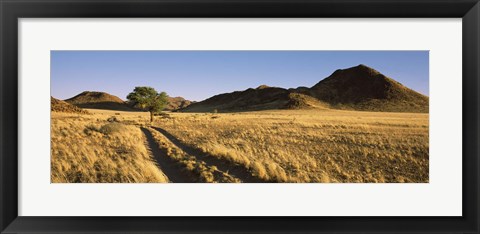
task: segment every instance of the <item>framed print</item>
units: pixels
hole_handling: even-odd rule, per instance
[[[103,1],[75,0],[53,1],[6,1],[1,2],[1,166],[1,233],[123,233],[290,232],[294,233],[383,232],[389,233],[416,232],[478,233],[478,106],[479,6],[477,1],[328,1],[278,1]]]

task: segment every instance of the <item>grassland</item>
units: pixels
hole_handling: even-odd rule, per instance
[[[168,182],[167,178],[159,169],[153,160],[144,144],[144,136],[138,127],[121,123],[106,121],[111,117],[107,114],[82,115],[52,112],[51,127],[51,182],[56,183],[78,182],[82,183],[91,182],[113,183],[158,182]]]
[[[428,182],[429,172],[428,118],[427,114],[381,113],[375,112],[328,111],[273,111],[268,112],[256,112],[237,114],[217,114],[213,115],[191,114],[175,114],[175,120],[165,120],[158,124],[187,144],[192,145],[215,156],[244,165],[259,177],[270,181],[283,182]]]
[[[357,182],[429,182],[429,129],[428,114],[369,112],[330,110],[287,110],[232,113],[170,113],[158,118],[150,126],[147,113],[94,110],[88,110],[91,114],[86,115],[57,113],[52,113],[52,182],[168,182],[170,173],[181,173],[193,182],[326,182],[332,183]],[[177,171],[163,172],[159,157],[166,158],[175,163]],[[159,153],[153,154],[152,146],[158,148]]]

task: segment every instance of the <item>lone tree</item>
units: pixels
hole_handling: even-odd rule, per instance
[[[150,87],[135,87],[133,92],[132,92],[127,95],[127,99],[131,102],[136,106],[142,109],[146,110],[150,112],[150,122],[153,122],[153,118],[155,113],[159,113],[163,110],[167,103],[167,94],[164,92],[158,93],[154,88]]]

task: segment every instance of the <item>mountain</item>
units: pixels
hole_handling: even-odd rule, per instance
[[[310,88],[310,96],[314,97],[335,107],[359,110],[380,111],[405,112],[428,112],[429,101],[428,97],[406,87],[391,78],[387,77],[376,70],[367,66],[361,65],[346,69],[340,69]]]
[[[130,111],[135,111],[136,109],[132,107],[124,101],[118,97],[104,92],[85,91],[71,98],[65,100],[65,101],[78,107],[92,109],[104,109],[109,110]]]
[[[51,97],[51,111],[54,112],[60,112],[73,113],[84,114],[88,114],[89,112],[78,107],[61,100]]]
[[[168,102],[166,108],[165,106],[165,110],[170,111],[174,111],[189,106],[192,102],[183,98],[184,97],[168,97]]]
[[[194,103],[180,110],[187,112],[210,112],[215,110],[223,112],[263,110],[272,109],[329,109],[327,108],[373,111],[406,112],[421,112],[428,113],[429,99],[428,97],[406,87],[394,80],[367,66],[361,64],[351,68],[338,70],[328,77],[322,80],[310,88],[306,87],[302,87],[287,89],[262,85],[255,89],[251,88],[243,91],[237,91],[230,93],[219,94],[200,102]]]
[[[104,92],[85,91],[71,98],[64,100],[68,103],[76,106],[81,108],[94,109],[119,110],[120,111],[139,111],[128,103],[124,101],[118,97]],[[168,97],[168,102],[165,110],[173,111],[182,108],[184,108],[191,104],[192,102],[181,97]]]
[[[265,110],[270,109],[300,109],[325,108],[327,105],[316,99],[302,93],[293,88],[289,90],[276,87],[270,87],[266,85],[261,85],[255,89],[251,88],[243,91],[237,91],[230,93],[220,94],[212,97],[200,102],[194,103],[180,110],[186,112],[211,112],[215,110],[224,112],[245,111]]]
[[[222,111],[246,111],[270,109],[279,109],[286,105],[288,101],[288,92],[286,89],[274,87],[269,87],[265,85],[262,85],[255,89],[251,88],[246,90],[216,95],[201,102],[193,103],[185,108],[181,109],[181,111],[190,112],[211,112],[215,110]]]

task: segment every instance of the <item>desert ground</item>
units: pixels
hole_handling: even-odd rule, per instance
[[[163,112],[150,124],[148,112],[118,111],[87,109],[88,113],[74,113],[52,112],[51,117],[51,182],[56,183],[87,182],[104,183],[120,182],[125,183],[205,182],[212,183],[218,182],[251,183],[261,182],[314,183],[389,183],[394,182],[429,183],[429,113],[402,113],[335,110],[275,110],[229,113],[189,113]]]

